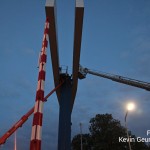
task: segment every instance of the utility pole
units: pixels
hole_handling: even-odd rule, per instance
[[[78,124],[80,125],[80,129],[81,141],[81,150],[83,150],[82,139],[82,123]]]
[[[14,150],[17,150],[17,142],[16,137],[16,133],[15,131],[14,138]]]
[[[125,126],[127,135],[129,147],[129,150],[132,150],[131,147],[130,139],[127,126],[127,121],[128,109],[125,116]]]

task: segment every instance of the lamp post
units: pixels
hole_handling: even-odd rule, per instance
[[[133,150],[131,148],[131,145],[128,131],[127,124],[127,120],[128,112],[134,110],[135,106],[134,103],[128,103],[127,106],[127,110],[125,116],[125,126],[128,140],[129,148],[129,150]]]
[[[80,129],[81,141],[81,150],[83,150],[82,141],[82,123],[78,124],[80,125]]]

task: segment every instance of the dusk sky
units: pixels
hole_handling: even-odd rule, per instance
[[[145,0],[84,0],[85,5],[80,64],[85,67],[95,70],[116,74],[148,82],[150,82],[150,0]],[[35,101],[36,88],[37,84],[38,70],[37,66],[39,51],[41,50],[45,19],[45,0],[16,0],[12,1],[0,0],[0,67],[1,71],[0,80],[0,94],[1,100],[0,107],[0,137],[33,106]],[[128,123],[128,128],[137,136],[146,137],[146,130],[150,129],[150,92],[118,83],[109,80],[87,74],[86,79],[79,81],[77,94],[72,114],[72,137],[79,132],[79,123],[83,122],[83,133],[88,133],[89,120],[97,114],[103,114],[108,113],[112,114],[114,118],[120,120],[122,125],[124,125],[125,105],[130,99],[136,103],[136,107],[135,111],[130,113],[127,119]],[[75,0],[57,0],[57,22],[60,65],[69,66],[69,73],[72,72],[73,44],[74,30],[74,20]],[[42,136],[42,149],[46,150],[50,149],[57,150],[58,128],[58,121],[59,105],[55,94],[53,94],[44,105],[43,129]],[[33,116],[21,127],[17,131],[17,150],[25,150],[29,149],[30,143],[32,120]],[[50,48],[48,47],[46,72],[45,95],[49,93],[54,87],[51,61],[50,54]],[[0,149],[1,150],[9,150],[14,148],[14,135],[12,135]]]

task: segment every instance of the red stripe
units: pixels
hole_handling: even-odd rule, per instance
[[[49,42],[45,39],[43,42],[43,47],[47,47],[48,43]]]
[[[43,114],[42,114],[38,112],[37,111],[34,115],[33,122],[32,126],[37,125],[38,125],[42,126],[42,122]]]
[[[42,70],[39,72],[38,81],[40,80],[44,80],[45,82],[45,74],[46,74],[44,70]]]
[[[47,24],[49,22],[49,18],[47,16],[46,20]]]
[[[41,140],[32,140],[30,143],[30,150],[41,150]]]
[[[44,54],[42,54],[41,57],[40,62],[45,62],[46,64],[46,60],[47,56]]]
[[[49,28],[45,28],[44,33],[44,34],[48,34]]]
[[[43,102],[44,96],[44,91],[42,90],[38,90],[36,93],[36,102],[38,100],[42,100]]]

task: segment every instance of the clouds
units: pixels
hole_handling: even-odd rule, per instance
[[[150,12],[149,7],[150,1],[123,2],[115,0],[108,6],[108,2],[96,1],[85,1],[85,12],[81,56],[81,62],[84,66],[89,68],[125,76],[145,81],[150,81],[150,73],[149,69],[150,63],[150,23],[149,18]],[[0,120],[1,126],[0,133],[1,135],[29,109],[34,105],[38,73],[37,64],[38,55],[41,48],[45,16],[44,11],[44,2],[26,2],[20,7],[23,12],[21,17],[19,12],[20,8],[18,3],[13,2],[13,8],[10,3],[4,4],[3,5],[11,7],[13,9],[2,9],[0,14],[3,19],[1,26],[0,45],[0,66],[1,70],[0,87],[1,106],[0,113]],[[83,122],[83,133],[88,132],[89,120],[98,113],[112,113],[115,118],[120,120],[124,126],[124,120],[125,110],[124,105],[128,99],[134,99],[138,105],[137,110],[133,113],[129,114],[128,120],[129,128],[137,135],[145,134],[145,130],[149,128],[150,120],[149,115],[150,95],[148,91],[132,87],[87,74],[87,78],[79,82],[77,95],[72,115],[72,136],[79,133],[79,123]],[[73,4],[65,6],[65,2],[56,1],[59,3],[58,8],[58,25],[60,29],[58,29],[61,63],[67,63],[68,66],[72,66],[72,55],[72,50],[71,46],[73,41],[73,14]],[[44,106],[43,135],[43,149],[57,149],[58,123],[59,108],[57,99],[55,93]],[[18,149],[29,149],[29,145],[31,133],[32,116],[17,133],[18,141]],[[54,87],[49,50],[48,48],[48,58],[45,91],[45,95]],[[2,149],[12,149],[13,145],[13,135]],[[7,14],[11,14],[13,18],[9,19]],[[67,7],[72,12],[68,14]],[[67,44],[67,39],[70,39]]]
[[[81,116],[74,119],[76,123],[78,119],[79,120],[84,123],[84,129],[87,133],[88,131],[88,123],[91,117],[94,117],[96,113],[109,113],[113,114],[114,118],[121,120],[122,125],[124,125],[125,105],[127,101],[133,101],[137,104],[137,108],[135,113],[131,113],[128,121],[130,130],[136,135],[140,135],[141,136],[145,134],[145,130],[147,129],[150,122],[148,121],[149,115],[149,111],[148,107],[150,104],[149,98],[150,96],[149,92],[142,89],[140,89],[126,85],[118,83],[114,83],[113,81],[105,79],[101,79],[100,77],[91,77],[91,75],[87,75],[89,76],[84,80],[86,81],[79,81],[83,83],[81,85],[79,84],[78,92],[75,104],[74,112],[77,116]],[[134,69],[135,72],[130,73],[130,71],[126,70],[126,73],[130,75],[130,77],[142,77],[137,75],[138,71]],[[75,126],[75,128],[79,128],[77,122]],[[146,125],[142,125],[143,121],[147,124]],[[143,120],[140,124],[139,125],[139,120]],[[136,129],[141,129],[138,133]],[[146,63],[149,63],[148,59]],[[144,75],[143,77],[142,75],[143,79],[145,79]],[[76,129],[78,133],[80,132]],[[74,113],[73,115],[74,118]]]

